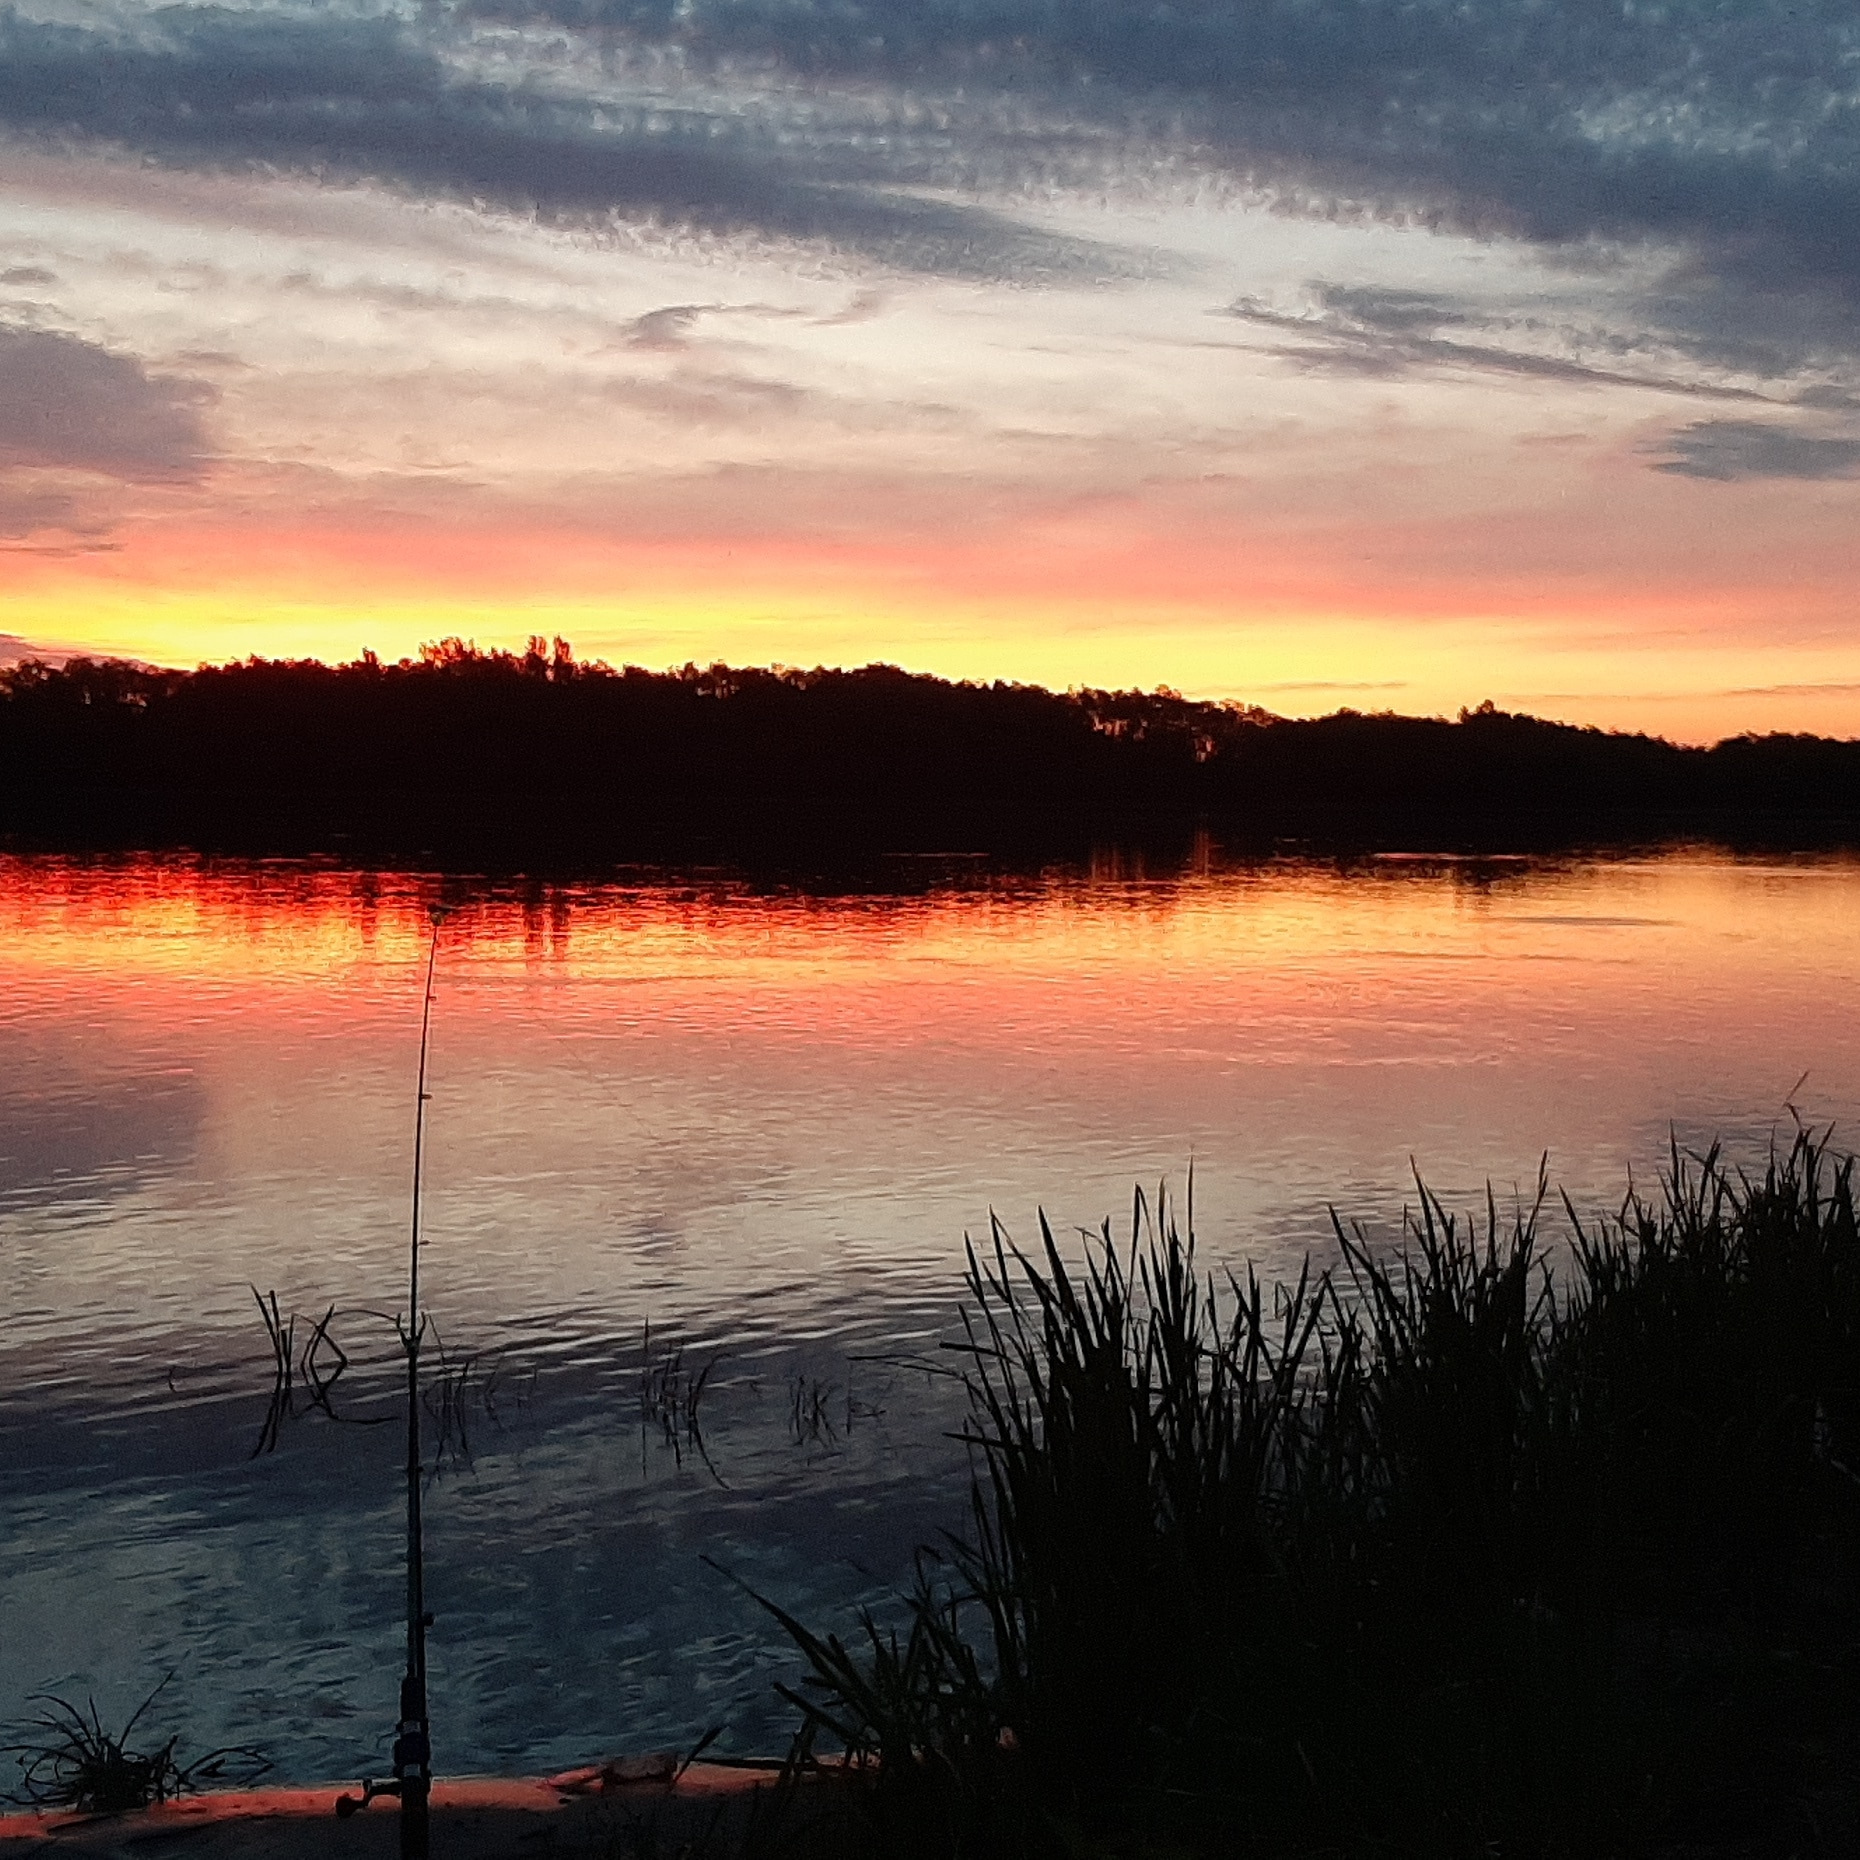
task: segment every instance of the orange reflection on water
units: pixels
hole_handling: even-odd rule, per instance
[[[1645,1012],[1687,1013],[1686,995],[1723,1004],[1730,1037],[1761,1001],[1781,1006],[1802,967],[1851,976],[1860,947],[1853,859],[1745,863],[1699,853],[1606,863],[1384,859],[1350,867],[1288,861],[1163,877],[1082,874],[976,880],[916,894],[826,896],[673,880],[605,886],[495,885],[282,864],[220,866],[152,858],[118,863],[0,860],[0,929],[15,986],[55,995],[73,990],[159,1012],[165,988],[237,997],[262,1014],[265,1001],[316,992],[329,1010],[376,995],[423,960],[434,906],[445,904],[441,975],[455,1024],[601,1010],[648,1030],[656,1021],[858,1045],[910,1036],[990,1048],[1039,1032],[1062,1046],[1145,1025],[1200,1041],[1210,1017],[1246,1036],[1255,1057],[1291,1026],[1312,1039],[1365,1020],[1429,1041],[1541,1018],[1561,996],[1628,1032]]]
[[[1126,1207],[1132,1183],[1195,1168],[1205,1233],[1220,1254],[1284,1266],[1327,1235],[1326,1203],[1386,1221],[1400,1208],[1412,1158],[1446,1192],[1531,1181],[1542,1153],[1579,1201],[1610,1206],[1661,1160],[1669,1130],[1758,1147],[1790,1113],[1852,1126],[1860,1100],[1860,1046],[1842,1012],[1860,978],[1860,862],[1744,860],[1698,851],[1637,860],[1282,862],[1146,876],[1121,866],[1034,878],[976,874],[909,894],[829,896],[673,878],[608,885],[490,884],[278,864],[0,860],[0,931],[11,983],[0,1005],[0,1189],[83,1212],[79,1234],[0,1258],[0,1296],[50,1298],[36,1272],[59,1279],[73,1329],[102,1309],[154,1310],[165,1278],[218,1323],[249,1323],[248,1283],[302,1284],[306,1300],[390,1273],[402,1229],[422,964],[432,904],[447,902],[434,1033],[429,1182],[438,1285],[458,1310],[561,1310],[647,1274],[654,1309],[733,1309],[758,1286],[805,1325],[848,1262],[902,1298],[948,1300],[959,1280],[961,1238],[998,1210],[1023,1234],[1042,1205],[1062,1228]]]

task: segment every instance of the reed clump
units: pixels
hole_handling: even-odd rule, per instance
[[[0,1753],[13,1756],[19,1771],[18,1784],[4,1795],[34,1808],[115,1814],[146,1807],[217,1784],[251,1782],[271,1766],[264,1754],[250,1746],[221,1747],[183,1764],[177,1755],[178,1734],[158,1742],[133,1743],[136,1727],[174,1677],[170,1672],[154,1688],[117,1732],[109,1730],[92,1698],[81,1708],[57,1694],[35,1695],[41,1711],[23,1726],[21,1740],[0,1746]]]
[[[1392,1258],[1339,1222],[1340,1266],[1269,1292],[1254,1275],[1204,1275],[1171,1209],[1138,1201],[1125,1245],[1106,1228],[1081,1268],[1068,1264],[1043,1221],[1038,1251],[1022,1252],[998,1228],[969,1257],[963,1362],[975,1472],[969,1528],[923,1559],[902,1627],[866,1620],[851,1646],[776,1611],[808,1660],[802,1728],[865,1764],[877,1844],[888,1854],[1175,1853],[1509,1855],[1847,1851],[1857,1832],[1854,1766],[1837,1758],[1860,1734],[1860,1264],[1851,1160],[1804,1130],[1755,1177],[1675,1149],[1655,1200],[1632,1195],[1613,1220],[1571,1223],[1554,1274],[1545,1253],[1547,1195],[1468,1225],[1425,1189]]]

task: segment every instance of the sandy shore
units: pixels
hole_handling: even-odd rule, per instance
[[[431,1809],[432,1860],[505,1860],[557,1854],[613,1857],[735,1852],[753,1817],[769,1815],[777,1765],[695,1763],[676,1775],[671,1758],[645,1758],[592,1765],[551,1778],[460,1778],[435,1781]],[[47,1813],[0,1814],[0,1860],[48,1860],[61,1853],[90,1856],[204,1855],[216,1860],[392,1859],[398,1852],[398,1804],[386,1798],[345,1819],[336,1814],[337,1797],[357,1790],[351,1782],[311,1788],[260,1789],[189,1796],[134,1813],[100,1816]],[[801,1790],[791,1812],[804,1821],[819,1821],[832,1787],[813,1782]]]

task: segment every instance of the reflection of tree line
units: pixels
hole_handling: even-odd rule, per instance
[[[44,839],[229,837],[282,851],[344,837],[387,842],[675,850],[685,842],[836,834],[896,846],[1049,842],[1129,826],[1184,827],[1203,817],[1238,830],[1350,830],[1420,821],[1581,829],[1735,814],[1822,822],[1860,816],[1860,744],[1799,736],[1738,737],[1707,750],[1540,721],[1482,706],[1453,721],[1341,712],[1316,721],[1281,720],[1251,706],[1192,702],[1170,692],[1051,692],[1033,686],[956,684],[883,666],[841,672],[686,667],[666,674],[577,662],[564,641],[518,653],[486,652],[450,639],[398,664],[259,661],[180,672],[81,658],[57,668],[32,660],[0,673],[0,827]]]

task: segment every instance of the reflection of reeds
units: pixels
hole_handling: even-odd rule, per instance
[[[283,1421],[291,1415],[293,1404],[295,1313],[288,1320],[281,1317],[274,1289],[267,1300],[253,1285],[252,1289],[272,1350],[273,1385],[266,1415],[251,1457],[274,1450]]]
[[[337,1410],[336,1386],[352,1362],[333,1331],[339,1308],[332,1303],[313,1325],[299,1312],[283,1313],[275,1292],[253,1290],[271,1351],[271,1382],[266,1413],[251,1458],[277,1449],[284,1424],[313,1412],[340,1423],[375,1426],[392,1419],[383,1415],[355,1416]],[[524,1408],[533,1393],[538,1373],[535,1367],[512,1370],[505,1352],[449,1354],[438,1329],[427,1319],[437,1365],[420,1391],[422,1407],[435,1424],[430,1471],[436,1472],[449,1463],[471,1461],[472,1428],[480,1418],[501,1429],[504,1405]],[[348,1319],[362,1318],[393,1327],[404,1348],[404,1332],[390,1313],[351,1309],[341,1313]],[[300,1322],[309,1328],[301,1347],[297,1343]],[[693,1402],[702,1391],[699,1377]]]
[[[502,1425],[501,1403],[507,1400],[520,1409],[527,1406],[534,1393],[539,1376],[539,1367],[534,1364],[512,1371],[506,1353],[500,1350],[495,1355],[484,1375],[479,1396],[480,1406],[495,1426]]]
[[[470,1420],[475,1397],[481,1402],[483,1390],[475,1353],[454,1358],[446,1349],[439,1327],[429,1319],[434,1361],[421,1388],[421,1402],[434,1423],[432,1450],[434,1471],[450,1461],[469,1465],[471,1459]]]
[[[790,1435],[796,1445],[813,1445],[835,1448],[840,1442],[840,1432],[833,1419],[836,1398],[841,1392],[839,1384],[798,1372],[790,1379]],[[845,1420],[849,1430],[851,1417],[849,1407]]]
[[[1030,1255],[997,1230],[970,1257],[963,1362],[976,1473],[970,1531],[942,1563],[925,1559],[897,1632],[868,1615],[853,1646],[773,1609],[807,1659],[803,1727],[871,1760],[887,1852],[1060,1852],[1080,1825],[1195,1851],[1591,1852],[1689,1837],[1834,1851],[1803,1819],[1804,1775],[1856,1714],[1827,1649],[1860,1642],[1860,1602],[1831,1572],[1860,1566],[1860,1251],[1848,1162],[1804,1132],[1756,1178],[1674,1152],[1658,1205],[1631,1198],[1614,1221],[1577,1224],[1568,1269],[1553,1283],[1539,1252],[1543,1198],[1462,1225],[1426,1190],[1393,1259],[1342,1227],[1343,1266],[1268,1296],[1255,1277],[1206,1277],[1168,1207],[1137,1204],[1127,1246],[1104,1233],[1075,1268],[1046,1231]],[[1815,1812],[1860,1820],[1852,1778]]]
[[[510,1375],[504,1352],[498,1350],[486,1363],[477,1351],[458,1356],[449,1355],[437,1324],[428,1319],[436,1361],[421,1390],[422,1405],[434,1424],[432,1470],[436,1472],[447,1463],[469,1464],[472,1458],[471,1427],[475,1416],[481,1416],[495,1428],[502,1428],[501,1400],[521,1408],[527,1404],[537,1379],[536,1368]]]
[[[313,1327],[300,1352],[295,1345],[298,1313],[282,1316],[275,1291],[263,1295],[251,1287],[271,1346],[273,1379],[266,1414],[250,1458],[276,1449],[282,1425],[297,1414],[297,1388],[301,1385],[310,1408],[336,1421],[349,1418],[338,1414],[333,1401],[334,1388],[350,1361],[330,1330],[337,1311],[333,1303]],[[334,1359],[333,1366],[325,1366],[324,1352]]]
[[[638,1386],[642,1464],[643,1473],[648,1439],[656,1434],[662,1446],[672,1451],[675,1465],[682,1468],[686,1450],[693,1452],[718,1484],[725,1484],[711,1458],[703,1434],[701,1409],[706,1387],[722,1357],[714,1355],[694,1372],[686,1363],[684,1344],[675,1340],[660,1345],[660,1353],[655,1359],[649,1319],[643,1326],[641,1365]]]
[[[874,1399],[865,1399],[855,1392],[856,1372],[861,1365],[881,1364],[897,1368],[903,1360],[891,1355],[849,1355],[844,1383],[798,1370],[789,1377],[789,1436],[794,1446],[838,1451],[849,1440],[860,1422],[882,1420],[888,1411]],[[889,1392],[890,1382],[886,1380],[877,1391],[879,1398]]]

